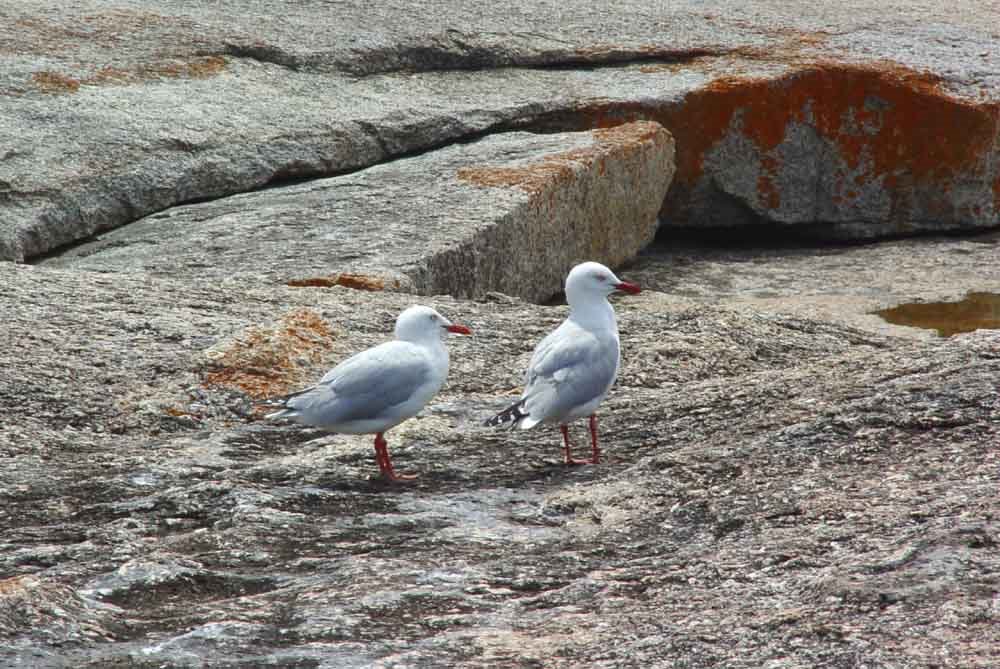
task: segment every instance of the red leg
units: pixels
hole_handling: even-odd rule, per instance
[[[569,439],[568,430],[568,426],[565,424],[561,424],[560,429],[562,433],[564,441],[564,462],[568,465],[574,465],[585,464],[587,461],[575,460],[572,456],[571,450],[572,445]]]
[[[392,472],[392,465],[387,459],[388,454],[385,442],[382,433],[376,434],[374,446],[376,462],[383,476],[387,476],[389,472]]]
[[[376,433],[374,445],[376,456],[376,461],[378,465],[382,476],[388,480],[392,481],[411,480],[417,478],[417,475],[407,474],[397,474],[394,470],[387,448],[387,443],[384,439],[382,433]]]
[[[596,414],[592,414],[590,417],[589,422],[592,444],[592,458],[591,462],[594,464],[599,464],[601,451],[598,444],[598,435]]]

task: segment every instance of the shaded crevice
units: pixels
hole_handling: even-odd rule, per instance
[[[223,55],[236,58],[246,58],[260,63],[277,65],[293,71],[319,74],[340,73],[360,78],[398,73],[414,73],[485,70],[507,68],[555,70],[640,64],[668,64],[689,63],[701,58],[723,56],[735,52],[732,48],[699,48],[677,49],[653,46],[629,48],[605,47],[584,48],[559,40],[564,45],[548,50],[518,49],[518,34],[493,35],[491,40],[481,35],[467,35],[450,29],[445,33],[373,48],[299,54],[273,44],[226,42],[219,51],[205,52],[198,55]],[[524,36],[533,39],[538,35]]]
[[[372,122],[359,120],[354,123],[369,137],[376,142],[382,155],[386,159],[395,159],[390,148],[384,139],[378,127]]]
[[[676,243],[697,245],[709,248],[738,249],[754,248],[767,249],[793,249],[814,250],[819,247],[828,248],[834,247],[845,248],[920,238],[964,239],[986,243],[997,243],[989,239],[983,240],[984,236],[995,235],[1000,229],[1000,225],[980,228],[937,230],[932,228],[933,222],[927,223],[927,227],[909,232],[889,233],[867,236],[860,236],[846,232],[838,233],[840,227],[849,224],[842,222],[783,223],[759,217],[754,223],[740,225],[676,226],[661,225],[651,246],[669,246]],[[871,226],[870,222],[854,222],[857,226]]]
[[[406,72],[411,73],[460,71],[477,71],[508,68],[539,70],[582,70],[627,65],[658,64],[667,65],[693,62],[702,58],[723,56],[732,53],[732,49],[666,49],[658,48],[616,49],[590,49],[561,50],[526,54],[499,50],[493,47],[458,43],[453,49],[446,45],[420,43],[401,47],[397,46],[355,54],[351,59],[338,61],[334,69],[356,77],[367,77]]]
[[[243,58],[253,60],[263,64],[271,64],[280,66],[293,71],[301,71],[302,63],[299,57],[276,46],[262,43],[245,44],[233,43],[225,43],[219,54],[198,54],[202,55],[223,55],[236,58]]]

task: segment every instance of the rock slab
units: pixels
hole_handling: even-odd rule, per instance
[[[506,133],[330,178],[173,208],[100,236],[44,263],[51,265],[108,272],[132,271],[209,281],[250,274],[255,280],[301,286],[346,285],[475,298],[496,291],[539,302],[560,291],[566,274],[573,265],[589,258],[616,267],[634,257],[655,236],[658,212],[674,171],[674,138],[654,122],[636,122],[605,130],[554,134]]]
[[[994,3],[923,4],[915,21],[913,3],[865,0],[819,9],[807,1],[734,7],[727,3],[624,1],[609,9],[578,0],[549,7],[532,2],[480,7],[456,2],[432,16],[398,11],[392,3],[338,2],[335,16],[325,2],[284,4],[278,21],[271,5],[253,0],[194,8],[189,3],[88,0],[71,6],[49,2],[0,4],[0,140],[0,258],[25,260],[178,204],[253,190],[287,180],[337,174],[512,128],[589,129],[640,119],[658,121],[678,138],[677,177],[663,205],[666,224],[701,227],[767,223],[798,226],[831,238],[867,238],[929,230],[966,230],[995,226],[1000,208],[1000,75],[1000,16]]]

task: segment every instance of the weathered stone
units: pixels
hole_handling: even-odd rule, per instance
[[[87,586],[81,593],[89,597],[131,608],[142,606],[150,606],[153,601],[159,599],[176,599],[194,596],[209,590],[214,596],[232,596],[237,594],[256,593],[273,589],[272,579],[254,579],[238,575],[214,573],[189,560],[184,563],[132,560],[122,565],[112,573],[100,576]]]
[[[641,122],[593,132],[534,135],[523,133],[502,134],[369,168],[357,173],[170,209],[81,245],[47,263],[99,271],[143,271],[161,275],[219,281],[227,277],[252,274],[254,279],[297,286],[346,286],[477,298],[493,290],[539,302],[559,292],[568,269],[587,258],[618,266],[632,258],[654,238],[659,209],[673,173],[673,139],[656,123]]]
[[[28,574],[0,580],[0,639],[4,640],[7,656],[22,651],[38,660],[56,655],[45,651],[45,647],[54,648],[66,644],[85,644],[113,640],[122,630],[116,619],[121,610],[82,595],[71,587],[53,580]],[[22,636],[25,632],[31,632],[34,639]]]
[[[680,118],[676,112],[663,115],[661,121],[689,142],[679,159],[678,181],[663,210],[664,219],[676,225],[703,227],[706,217],[727,225],[766,222],[807,225],[812,236],[860,239],[925,231],[988,228],[1000,222],[1000,174],[996,139],[1000,130],[1000,106],[954,95],[940,76],[882,63],[873,65],[851,63],[806,65],[774,79],[718,81],[690,98]],[[732,204],[723,211],[719,203],[728,197]]]
[[[281,21],[259,20],[274,10],[252,0],[225,6],[177,7],[169,0],[128,4],[90,0],[70,8],[61,3],[17,3],[3,9],[0,126],[0,252],[4,258],[27,259],[180,203],[250,190],[287,179],[334,174],[510,127],[593,128],[638,119],[657,119],[678,138],[678,174],[663,209],[667,225],[729,225],[761,220],[811,227],[812,233],[859,239],[924,230],[959,230],[996,225],[1000,204],[997,134],[1000,123],[1000,43],[988,26],[1000,23],[995,6],[985,3],[958,12],[947,6],[922,6],[920,21],[913,21],[911,4],[863,1],[817,11],[815,5],[796,2],[767,7],[628,1],[613,11],[584,2],[467,7],[462,2],[425,16],[362,2],[339,3],[334,18],[327,3],[299,3],[282,8]]]
[[[443,392],[425,412],[387,434],[396,464],[422,474],[413,486],[400,488],[365,479],[373,471],[370,437],[337,436],[256,421],[245,394],[211,381],[211,359],[235,370],[286,360],[285,385],[315,376],[349,353],[384,340],[410,295],[331,288],[295,288],[237,279],[205,285],[189,278],[1,264],[0,282],[12,345],[0,350],[1,386],[0,572],[45,586],[29,617],[8,614],[0,584],[0,664],[64,667],[157,666],[549,666],[647,667],[670,663],[760,667],[779,655],[791,666],[924,666],[945,658],[959,666],[987,665],[1000,638],[995,599],[998,558],[997,337],[989,332],[943,339],[884,324],[865,311],[890,299],[962,292],[977,267],[987,288],[1000,285],[996,244],[947,239],[811,252],[801,248],[749,252],[668,248],[658,270],[643,262],[621,275],[687,293],[683,298],[653,291],[617,300],[623,347],[623,373],[600,413],[607,463],[597,467],[563,468],[558,430],[492,431],[479,424],[517,391],[532,345],[566,313],[508,298],[468,303],[445,297],[422,298],[473,328],[476,336],[451,340],[452,373]]]

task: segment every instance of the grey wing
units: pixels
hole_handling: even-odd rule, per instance
[[[430,361],[416,348],[395,340],[354,355],[329,371],[316,386],[290,400],[287,405],[317,424],[332,425],[343,422],[378,418],[392,407],[408,400],[416,390],[430,380],[432,373]]]
[[[603,395],[613,382],[618,370],[619,352],[617,341],[612,337],[600,338],[580,329],[571,329],[562,332],[558,330],[540,343],[533,356],[524,393],[525,405],[532,417],[541,420],[550,417],[558,417]]]

